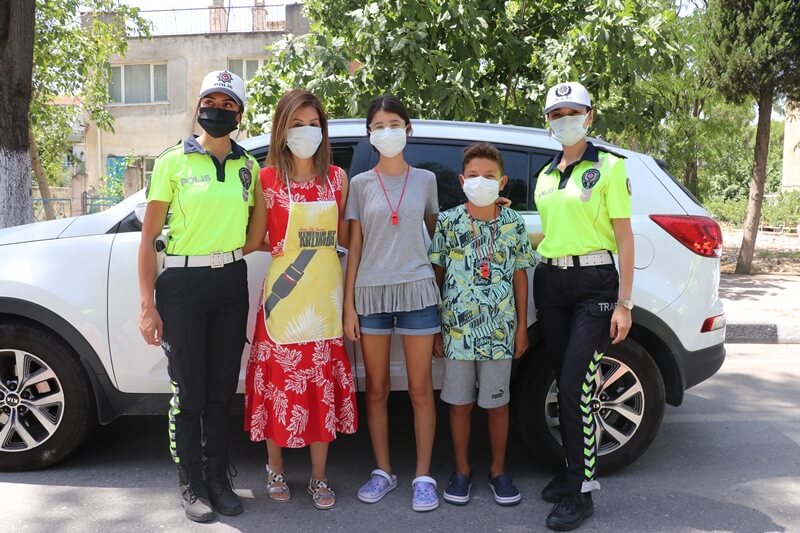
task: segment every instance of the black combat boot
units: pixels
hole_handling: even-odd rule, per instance
[[[551,503],[559,503],[563,497],[571,493],[572,491],[568,486],[566,482],[566,470],[555,477],[545,486],[541,492],[541,496],[544,501]]]
[[[546,523],[549,528],[558,531],[569,531],[578,528],[582,523],[584,519],[590,517],[593,513],[593,504],[591,492],[585,493],[573,493],[562,498],[554,507],[546,519]]]
[[[227,458],[208,458],[206,462],[206,480],[210,502],[214,509],[221,514],[230,516],[241,514],[244,509],[241,501],[234,491],[231,478],[237,474],[229,472],[229,464]]]
[[[207,489],[203,478],[202,465],[199,463],[194,465],[188,466],[178,465],[179,481],[179,488],[181,496],[181,501],[187,517],[191,520],[197,522],[207,522],[215,519],[216,515],[209,502]]]

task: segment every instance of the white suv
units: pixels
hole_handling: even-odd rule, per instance
[[[144,194],[142,190],[106,212],[0,230],[0,469],[28,469],[47,466],[65,457],[81,443],[96,422],[107,423],[124,414],[166,413],[169,385],[163,351],[145,344],[138,331],[137,251]],[[603,360],[593,406],[600,418],[600,470],[609,471],[628,465],[647,449],[661,425],[665,403],[680,405],[685,390],[713,375],[724,361],[725,321],[718,295],[720,230],[701,205],[650,156],[613,148],[625,157],[633,191],[633,226],[635,238],[634,324],[628,340],[610,349]],[[458,181],[463,147],[475,141],[493,142],[502,152],[509,181],[503,193],[522,214],[531,233],[541,229],[532,194],[538,171],[560,147],[543,130],[508,126],[418,120],[404,154],[412,165],[429,169],[437,175],[440,207],[443,211],[465,201]],[[532,303],[528,313],[530,350],[515,366],[512,388],[517,424],[528,446],[544,462],[561,459],[555,382],[543,348]],[[353,175],[376,165],[377,153],[369,146],[363,120],[336,120],[329,123],[334,162]],[[247,257],[252,308],[248,330],[252,331],[258,295],[269,260],[268,254],[258,253]],[[407,388],[401,343],[396,338],[392,348],[391,376],[394,391]],[[241,144],[262,162],[267,153],[268,135],[245,140]],[[348,346],[360,391],[364,389],[364,366],[358,346]],[[441,383],[441,364],[433,361],[436,386]]]

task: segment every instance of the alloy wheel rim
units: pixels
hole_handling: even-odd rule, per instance
[[[639,378],[629,366],[613,357],[605,356],[601,361],[595,377],[596,386],[590,402],[590,407],[597,421],[598,447],[598,455],[601,456],[615,452],[627,444],[636,433],[641,425],[646,401],[643,387]],[[561,440],[556,380],[554,380],[548,390],[545,400],[545,416],[551,436],[561,445]]]
[[[63,391],[60,381],[51,367],[39,358],[23,350],[7,349],[0,349],[0,452],[25,452],[41,445],[55,434],[63,419],[65,403]]]

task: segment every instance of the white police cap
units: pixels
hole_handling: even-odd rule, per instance
[[[581,84],[577,82],[568,82],[556,85],[550,88],[547,94],[545,106],[545,115],[557,108],[564,107],[584,111],[587,107],[591,108],[591,102],[589,94],[586,88]]]
[[[241,106],[244,107],[245,97],[245,85],[242,78],[226,70],[214,71],[207,74],[204,78],[201,85],[199,96],[201,98],[215,92],[221,92],[230,96]]]

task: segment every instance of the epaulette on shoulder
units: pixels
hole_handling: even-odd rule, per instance
[[[183,140],[179,140],[178,143],[167,148],[160,154],[157,157],[157,159],[163,157],[163,156],[181,146],[182,146]]]
[[[605,146],[595,145],[596,149],[599,151],[611,154],[612,155],[621,159],[626,159],[627,157],[619,153],[612,150]]]
[[[256,159],[249,151],[239,145],[239,146],[241,149],[244,156],[249,158]]]

